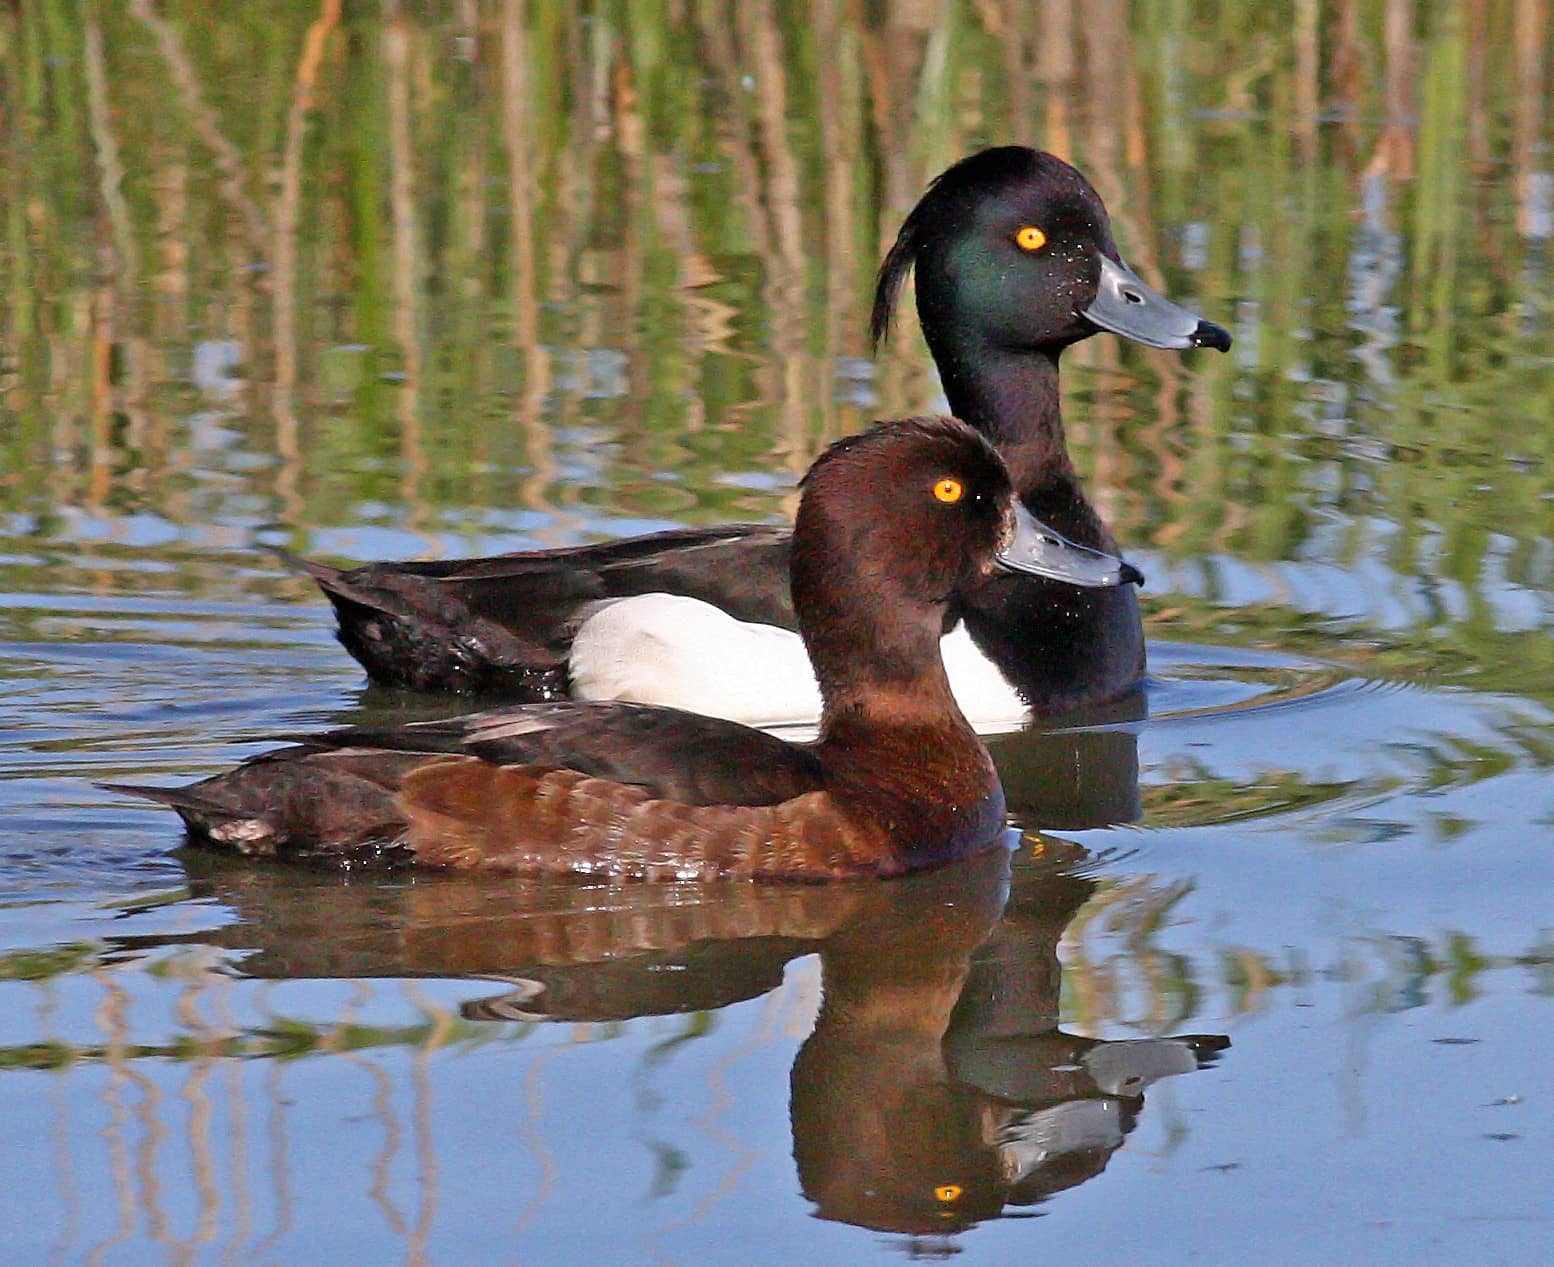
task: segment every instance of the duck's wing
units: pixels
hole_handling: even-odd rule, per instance
[[[590,825],[584,812],[625,819],[650,802],[673,802],[692,816],[710,807],[742,807],[757,812],[821,788],[821,766],[810,750],[734,723],[674,710],[624,704],[533,704],[448,720],[380,728],[341,728],[245,761],[231,770],[179,789],[103,784],[176,810],[194,836],[250,857],[321,861],[328,864],[421,863],[448,843],[423,828],[427,804],[437,804],[436,816],[479,835],[479,858],[434,859],[435,866],[482,866],[487,852],[505,869],[573,869],[546,833],[570,839],[573,821]],[[522,866],[505,861],[512,837],[540,850]],[[609,836],[597,821],[584,840]],[[508,813],[497,790],[522,807]],[[612,860],[601,849],[600,870]]]
[[[639,788],[648,796],[689,805],[769,805],[798,796],[822,786],[821,765],[811,749],[746,726],[670,708],[611,702],[585,703],[562,702],[519,706],[389,728],[347,727],[308,739],[312,746],[343,750],[474,756],[494,765],[562,768]]]
[[[292,560],[315,579],[335,608],[341,641],[376,683],[424,690],[493,695],[525,701],[563,700],[568,693],[566,659],[572,636],[589,606],[602,600],[656,592],[682,594],[712,603],[740,619],[795,628],[787,580],[790,532],[767,524],[681,529],[593,545],[455,561],[375,563],[346,571],[308,560]]]

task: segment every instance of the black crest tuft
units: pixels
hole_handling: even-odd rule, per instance
[[[1005,146],[987,149],[964,158],[937,176],[904,222],[879,271],[870,324],[871,345],[876,349],[887,338],[901,288],[929,238],[962,228],[978,200],[990,191],[1040,175],[1048,166],[1072,173],[1070,166],[1051,155],[1023,146]]]
[[[920,202],[903,224],[879,271],[870,323],[871,346],[876,352],[888,335],[896,303],[908,272],[915,261],[918,249],[917,231],[919,224],[919,213],[924,205]]]

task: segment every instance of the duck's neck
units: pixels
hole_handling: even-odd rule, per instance
[[[941,666],[936,674],[924,675],[915,687],[894,683],[889,691],[827,697],[817,754],[825,771],[828,790],[843,812],[879,832],[890,849],[907,860],[907,869],[960,856],[991,843],[1003,825],[1006,805],[998,774],[987,751],[954,702]]]
[[[1000,786],[989,755],[955,701],[941,660],[935,654],[931,664],[911,676],[873,675],[861,680],[854,671],[845,681],[827,683],[818,752],[835,789],[847,785],[873,806],[883,821],[894,822],[902,831],[904,845],[915,835],[924,835],[936,846],[963,834],[970,823],[980,824]]]
[[[953,746],[981,747],[953,696],[939,646],[944,623],[943,606],[911,603],[898,597],[869,604],[846,587],[802,586],[795,575],[795,598],[803,590],[801,625],[824,702],[821,730],[821,747],[843,751],[866,746],[867,737],[933,731],[943,733]],[[876,609],[889,616],[870,620]]]
[[[996,445],[1008,466],[1015,487],[1022,495],[1075,476],[1062,425],[1059,390],[1059,348],[1034,350],[1001,348],[958,331],[937,326],[924,328],[952,413],[977,428]]]
[[[1001,787],[990,757],[956,703],[941,656],[940,642],[945,620],[944,604],[912,598],[897,578],[885,584],[873,569],[822,556],[812,548],[824,524],[805,522],[818,514],[812,502],[801,504],[792,560],[793,601],[823,699],[821,734],[817,749],[829,792],[846,815],[884,835],[888,848],[921,866],[929,858],[946,859],[978,845],[1001,825],[1004,807]]]
[[[932,667],[909,677],[871,675],[863,681],[854,670],[844,682],[832,681],[824,690],[825,700],[821,731],[823,744],[845,741],[850,746],[853,735],[936,729],[975,737],[954,699],[943,664],[936,656]]]
[[[910,599],[897,584],[882,584],[874,570],[835,562],[827,568],[796,542],[792,573],[793,595],[801,630],[828,714],[851,715],[881,709],[886,716],[903,711],[913,716],[958,713],[941,656],[940,642],[945,620],[943,604]]]

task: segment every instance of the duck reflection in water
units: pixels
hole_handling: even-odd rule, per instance
[[[790,1072],[793,1152],[802,1189],[820,1217],[913,1237],[950,1235],[1016,1206],[1028,1206],[1099,1175],[1139,1118],[1147,1085],[1207,1065],[1229,1042],[1223,1035],[1193,1035],[1112,1042],[1070,1034],[1059,1028],[1059,939],[1100,883],[1083,869],[1094,862],[1080,848],[1053,841],[1033,858],[995,849],[896,883],[769,887],[720,882],[650,885],[432,875],[398,888],[184,850],[194,897],[211,897],[232,911],[238,923],[195,938],[249,951],[240,970],[261,978],[486,977],[513,987],[498,996],[462,1005],[466,1018],[501,1022],[604,1022],[721,1008],[777,988],[791,959],[818,954],[824,991],[818,1017]]]

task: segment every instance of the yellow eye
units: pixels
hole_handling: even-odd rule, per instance
[[[960,1185],[950,1184],[946,1184],[935,1187],[934,1196],[938,1201],[946,1203],[956,1201],[962,1194],[963,1190]]]
[[[933,491],[935,498],[944,503],[956,503],[962,498],[964,490],[961,482],[951,478],[943,478],[934,485]]]
[[[1047,235],[1040,229],[1034,226],[1027,225],[1020,228],[1015,235],[1016,244],[1023,250],[1031,253],[1041,249],[1047,242]]]

